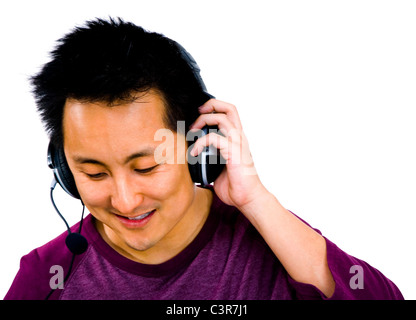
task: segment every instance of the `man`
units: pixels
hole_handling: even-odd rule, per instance
[[[401,293],[393,283],[365,262],[348,255],[284,207],[262,184],[255,170],[236,107],[228,103],[209,98],[180,48],[171,40],[121,20],[95,20],[66,35],[52,53],[52,60],[32,79],[39,110],[49,132],[52,148],[61,149],[77,188],[74,192],[90,212],[83,223],[81,232],[88,242],[87,251],[72,255],[66,246],[64,234],[22,258],[20,269],[5,299],[327,299],[403,299]],[[188,160],[212,144],[226,161],[225,167],[212,186],[198,187],[192,179]],[[220,132],[212,132],[199,138],[192,146],[187,136],[207,126],[217,126]],[[170,131],[175,139],[158,139],[163,129]],[[65,272],[65,279],[57,277],[62,268]],[[71,231],[81,230],[78,223]]]

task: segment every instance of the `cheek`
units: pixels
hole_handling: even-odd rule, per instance
[[[194,196],[194,185],[191,179],[187,165],[172,165],[175,169],[171,173],[162,178],[164,181],[158,184],[155,196],[158,195],[163,201],[165,209],[168,209],[172,219],[176,219],[180,215],[184,213],[191,203]]]
[[[182,192],[183,189],[187,189],[193,186],[193,182],[192,182],[187,164],[167,164],[166,167],[166,174],[160,173],[160,177],[158,177],[158,182],[154,185],[158,187],[158,191],[160,194],[167,193],[173,193]]]
[[[159,172],[152,177],[143,189],[143,197],[150,202],[155,201],[161,204],[164,213],[170,217],[165,216],[165,218],[172,219],[177,219],[178,215],[181,215],[190,204],[194,196],[194,185],[191,179],[187,165],[181,165],[174,164],[165,166],[164,170]]]
[[[77,187],[82,199],[82,200],[87,207],[107,207],[110,202],[110,195],[108,183],[100,183],[84,181],[83,182],[77,183]]]

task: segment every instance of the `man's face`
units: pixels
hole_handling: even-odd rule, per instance
[[[194,223],[196,207],[195,202],[196,190],[191,179],[186,161],[172,161],[156,163],[153,151],[164,141],[155,141],[154,137],[157,130],[167,127],[163,122],[164,102],[155,91],[151,91],[134,102],[109,107],[106,103],[88,103],[68,99],[64,109],[63,127],[64,137],[64,148],[69,166],[74,176],[78,190],[85,205],[97,220],[97,228],[105,240],[115,248],[129,256],[129,252],[167,249],[171,246],[178,246]],[[185,140],[183,135],[178,136],[175,131],[174,155],[185,155],[184,144],[177,144],[176,139]]]

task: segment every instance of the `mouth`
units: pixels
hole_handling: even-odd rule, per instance
[[[136,220],[134,221],[141,220],[142,220],[147,217],[155,211],[156,210],[151,210],[153,211],[150,211],[141,215],[134,217],[125,217],[130,220]]]
[[[125,227],[130,228],[137,228],[144,227],[150,220],[153,216],[157,209],[153,209],[153,210],[137,216],[128,217],[120,215],[115,214],[118,219]]]

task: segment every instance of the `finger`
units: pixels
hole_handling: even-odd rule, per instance
[[[248,146],[245,142],[244,137],[241,133],[241,131],[233,130],[228,137],[222,136],[218,134],[214,133],[210,133],[198,139],[193,146],[193,148],[190,153],[194,157],[198,156],[203,150],[206,146],[207,147],[211,145],[217,149],[218,149],[222,156],[226,161],[226,163],[230,165],[241,164],[243,159],[249,158],[244,154],[247,150],[249,154]]]
[[[202,114],[215,112],[216,113],[222,113],[226,114],[235,127],[241,129],[242,125],[240,119],[237,109],[234,105],[219,100],[213,99],[208,100],[206,103],[199,107],[199,112]]]
[[[191,125],[190,130],[192,131],[196,131],[203,128],[205,126],[218,126],[218,128],[222,133],[226,135],[226,133],[232,130],[236,130],[235,126],[234,125],[227,116],[227,115],[220,113],[210,113],[208,114],[204,114],[199,116],[195,122]]]
[[[199,155],[203,150],[204,148],[209,146],[211,145],[218,149],[225,160],[228,160],[229,148],[229,142],[227,138],[217,134],[213,133],[210,133],[198,139],[194,144],[190,153],[191,155],[195,157]]]

